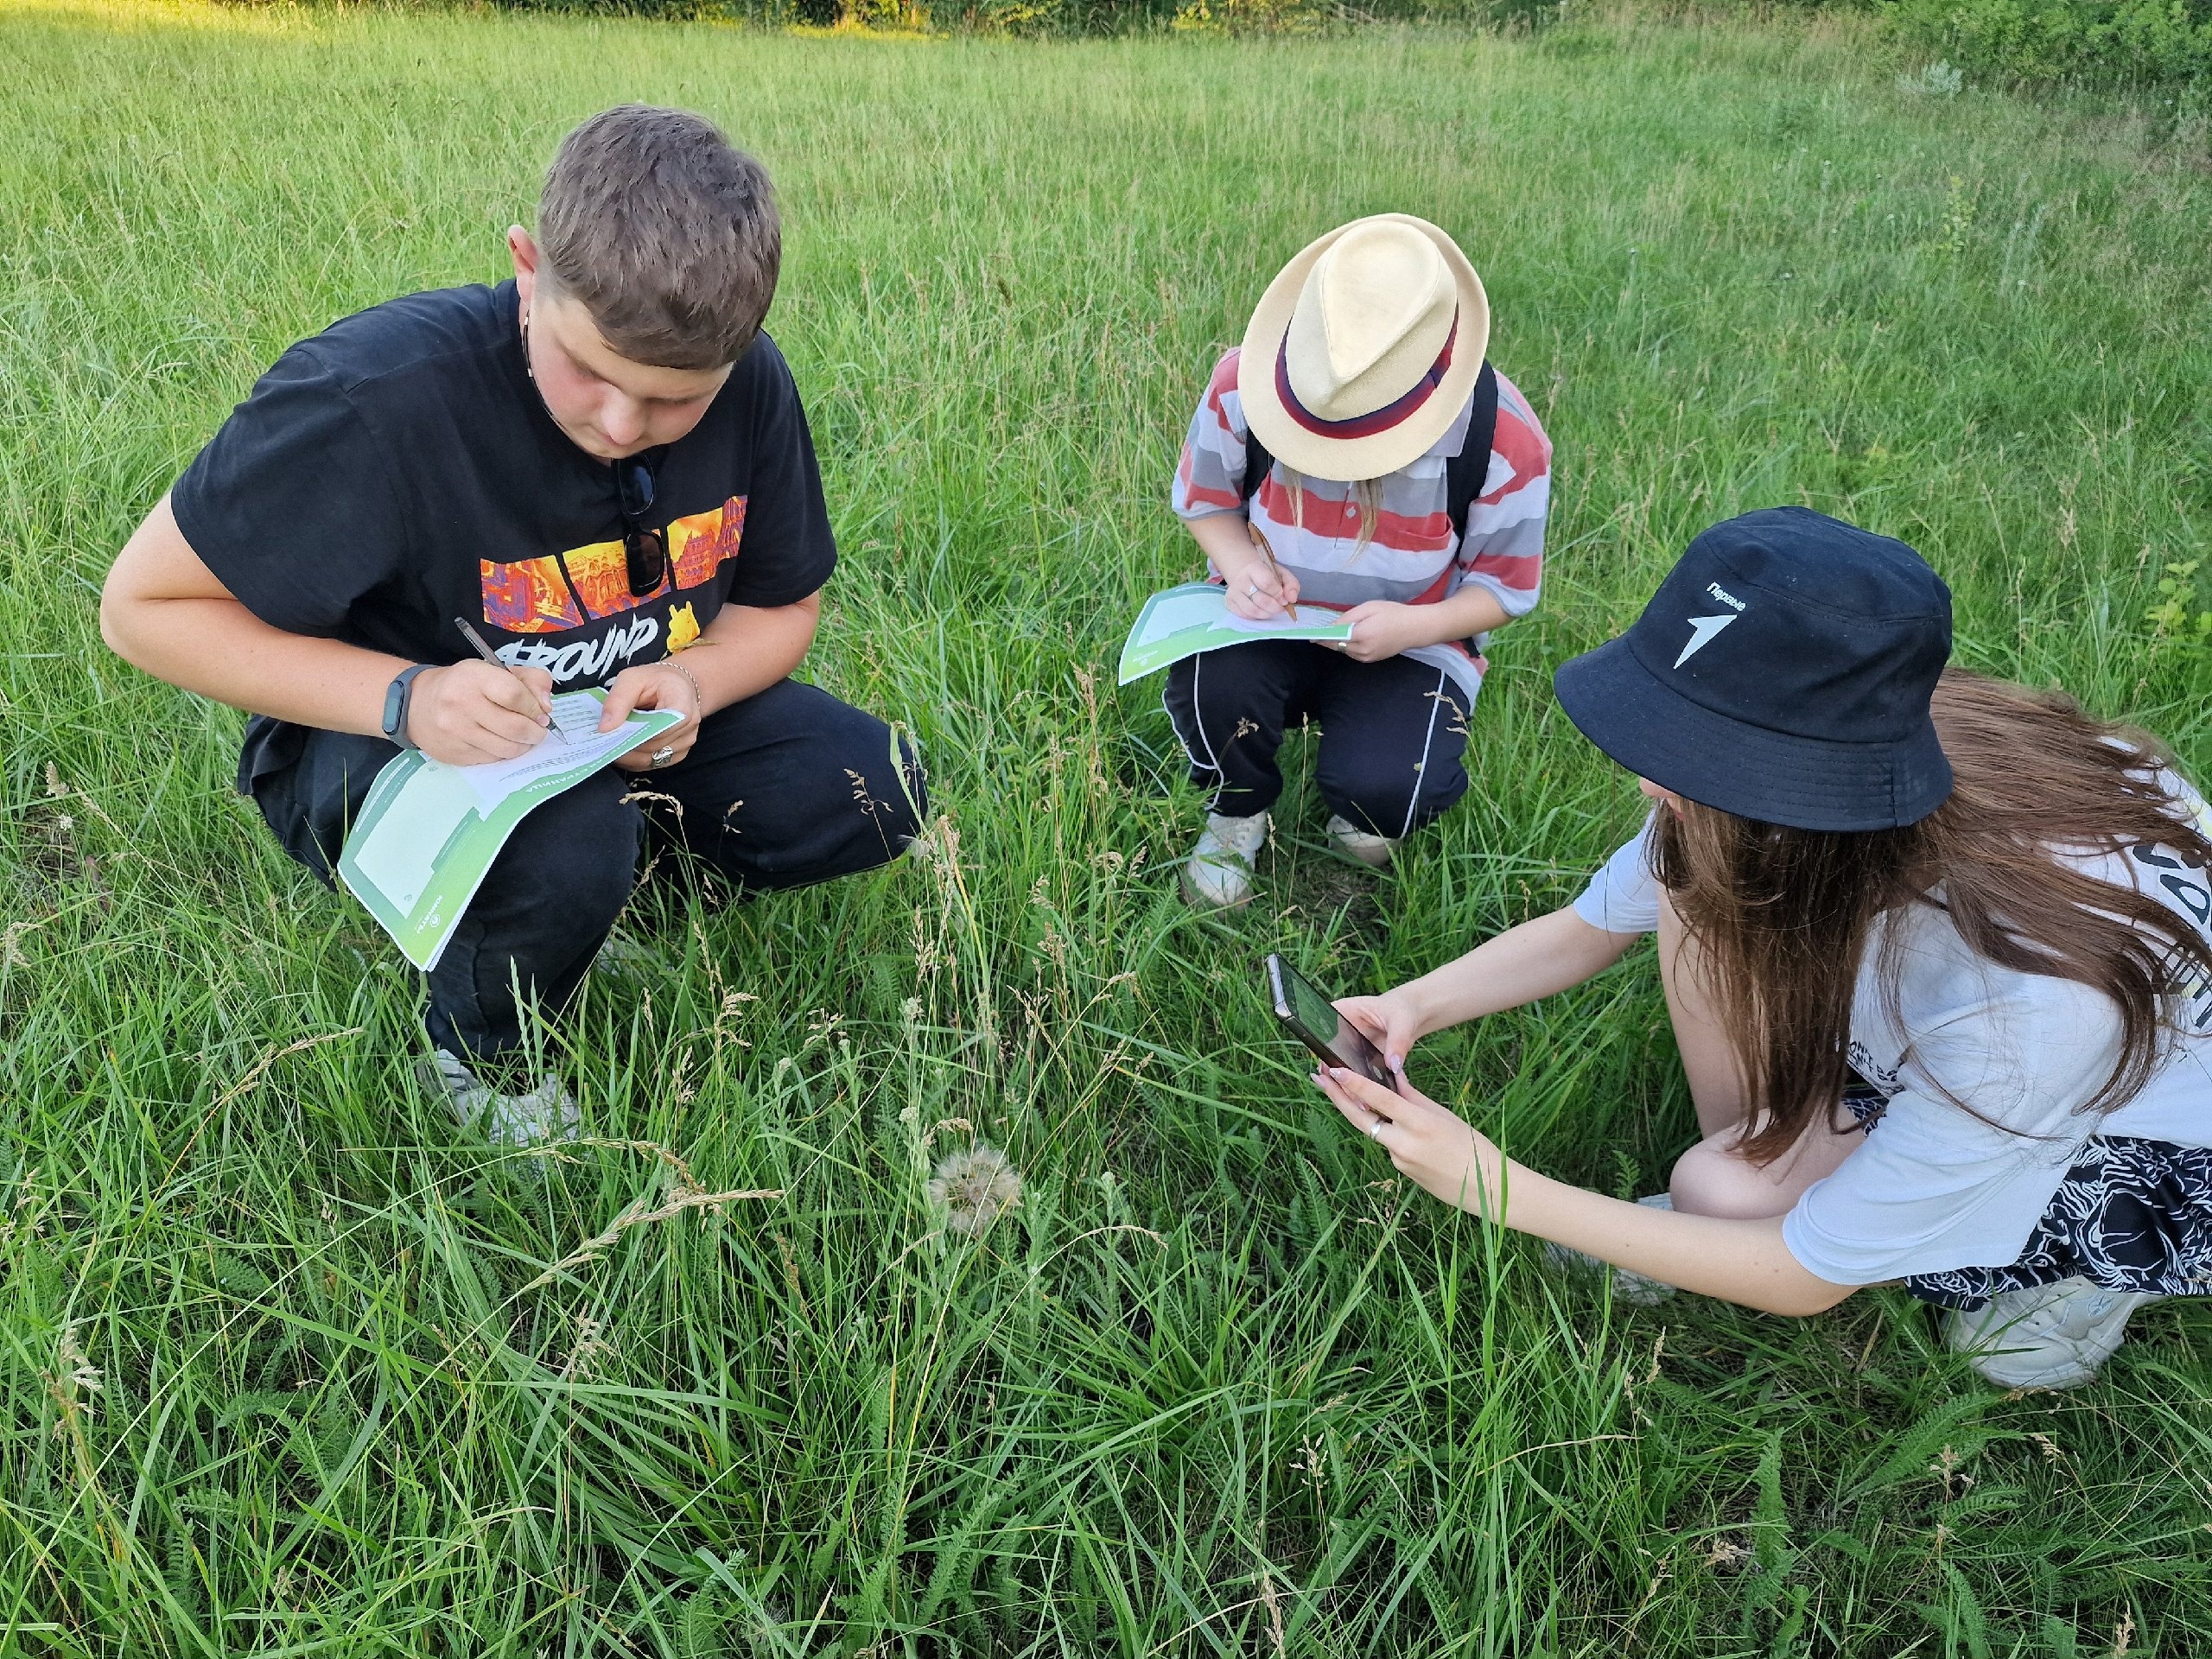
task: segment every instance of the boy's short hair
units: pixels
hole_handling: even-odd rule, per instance
[[[780,263],[780,229],[771,180],[758,161],[734,147],[713,123],[687,111],[632,103],[609,109],[584,121],[564,137],[547,174],[537,214],[542,279],[550,275],[557,291],[584,304],[609,347],[630,360],[670,369],[709,369],[734,363],[752,343],[773,298]]]

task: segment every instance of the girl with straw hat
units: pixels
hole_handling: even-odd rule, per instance
[[[1163,696],[1197,782],[1215,793],[1205,830],[1185,870],[1185,893],[1197,903],[1242,905],[1282,782],[1274,755],[1287,730],[1310,719],[1324,728],[1315,769],[1338,847],[1371,867],[1385,865],[1400,840],[1451,806],[1468,787],[1461,757],[1489,634],[1537,602],[1551,448],[1525,398],[1484,362],[1490,313],[1481,281],[1454,241],[1437,226],[1407,214],[1379,214],[1332,230],[1291,260],[1262,295],[1241,346],[1219,361],[1188,429],[1171,497],[1237,616],[1262,637],[1187,658],[1172,668]],[[1353,634],[1341,645],[1263,638],[1297,604],[1341,611]]]
[[[2093,721],[2065,698],[1948,669],[1949,593],[1911,548],[1799,507],[1747,513],[1700,535],[1627,633],[1556,671],[1559,702],[1585,736],[1638,778],[1654,811],[1572,906],[1518,926],[1405,987],[1338,1006],[1383,1048],[1400,1079],[1395,1093],[1342,1070],[1316,1079],[1344,1115],[1428,1192],[1616,1268],[1615,1291],[1645,1300],[1669,1284],[1783,1314],[1817,1313],[1866,1285],[1892,1281],[1944,1308],[1951,1345],[2004,1386],[2072,1387],[2095,1374],[2145,1303],[2212,1289],[2212,847],[2205,804],[2146,734]],[[1423,1033],[1553,994],[1605,970],[1647,931],[1657,934],[1659,969],[1701,1135],[1674,1166],[1670,1191],[1633,1205],[1536,1175],[1403,1080],[1403,1055]]]

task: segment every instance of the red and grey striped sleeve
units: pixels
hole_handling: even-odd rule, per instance
[[[1243,483],[1246,461],[1246,428],[1237,387],[1238,350],[1231,348],[1218,362],[1191,422],[1179,461],[1171,494],[1173,510],[1186,520],[1244,510]]]
[[[1548,507],[1552,447],[1526,399],[1503,375],[1499,373],[1497,418],[1490,466],[1482,492],[1470,506],[1465,533],[1459,552],[1459,586],[1476,583],[1491,591],[1509,616],[1520,617],[1534,608],[1540,596],[1544,526]]]

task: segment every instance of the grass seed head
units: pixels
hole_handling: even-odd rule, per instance
[[[982,1237],[1002,1213],[1019,1205],[1022,1185],[1021,1173],[1001,1150],[980,1142],[970,1149],[952,1153],[939,1161],[925,1189],[931,1204],[943,1212],[947,1228],[971,1238]]]
[[[57,1439],[68,1433],[75,1420],[81,1414],[90,1414],[95,1403],[91,1397],[104,1388],[104,1372],[93,1364],[77,1341],[78,1322],[73,1321],[63,1327],[56,1344],[53,1372],[46,1378],[49,1394],[60,1409],[60,1419],[54,1427]]]
[[[578,1315],[575,1347],[561,1369],[559,1375],[564,1381],[584,1381],[589,1379],[602,1359],[613,1351],[613,1344],[607,1338],[606,1324],[601,1320],[589,1315]]]

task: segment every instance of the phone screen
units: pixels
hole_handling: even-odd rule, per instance
[[[1338,1012],[1329,996],[1278,957],[1271,954],[1265,959],[1270,992],[1278,1016],[1325,1064],[1353,1069],[1387,1087],[1395,1084],[1380,1051]]]

